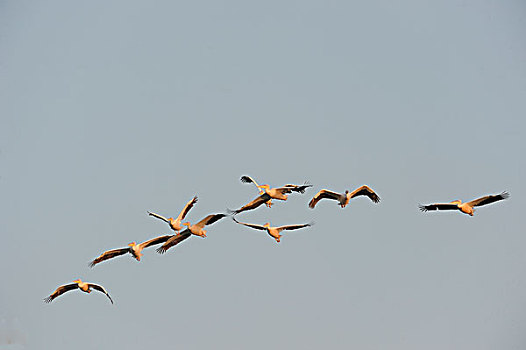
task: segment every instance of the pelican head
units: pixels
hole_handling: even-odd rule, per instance
[[[187,226],[189,229],[190,225],[190,222],[184,222],[186,223],[182,223],[182,225]]]
[[[266,229],[267,228],[270,227],[270,223],[268,222],[263,225]]]
[[[261,189],[262,188],[267,190],[271,187],[267,184],[265,184],[263,185],[256,186]]]
[[[132,242],[128,244],[129,247],[133,247],[136,246],[136,242]]]
[[[76,279],[78,280],[74,280],[73,283],[81,283],[82,282],[81,279]]]

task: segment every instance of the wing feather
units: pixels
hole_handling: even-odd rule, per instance
[[[113,301],[109,294],[102,286],[92,283],[88,283],[88,285],[89,287],[99,291],[103,293],[108,297],[112,304],[113,304]]]
[[[169,223],[169,220],[166,218],[158,214],[151,212],[147,211],[149,215],[155,217],[164,221],[168,223]]]
[[[509,197],[509,193],[505,191],[500,194],[496,195],[490,195],[479,198],[466,203],[472,207],[482,206],[485,205],[498,201],[506,199]]]
[[[309,206],[311,209],[315,207],[318,202],[322,199],[328,199],[339,200],[341,194],[339,193],[323,189],[322,189],[313,197],[309,203]]]
[[[154,245],[166,242],[167,240],[173,236],[174,235],[166,235],[164,236],[160,236],[149,240],[144,242],[139,245],[141,249],[143,249],[151,246]]]
[[[58,287],[51,295],[45,298],[44,297],[44,302],[48,303],[52,301],[57,297],[65,293],[65,292],[73,290],[78,288],[78,284],[76,283],[71,283],[73,284],[69,284]]]
[[[303,194],[307,188],[314,186],[310,184],[309,185],[306,181],[303,185],[298,185],[288,184],[283,187],[289,187],[292,191],[301,193]]]
[[[419,209],[424,212],[428,211],[439,210],[458,210],[459,208],[457,204],[451,203],[434,203],[436,204],[423,205],[419,205]]]
[[[240,180],[241,182],[246,183],[253,183],[256,187],[257,190],[260,191],[258,183],[252,178],[249,176],[245,175],[240,178]]]
[[[162,254],[164,254],[167,250],[185,240],[191,236],[190,230],[186,229],[185,230],[178,234],[174,235],[171,236],[162,246],[157,249],[156,248],[157,253]]]
[[[100,256],[89,263],[89,266],[92,267],[101,262],[127,253],[129,252],[129,248],[119,248],[121,249],[116,249],[104,252]]]
[[[267,202],[267,201],[272,198],[266,193],[264,193],[253,200],[239,209],[232,212],[234,214],[238,214],[244,211],[250,210],[254,209]]]
[[[232,219],[237,223],[249,227],[260,230],[266,230],[266,228],[265,227],[261,225],[245,223],[237,221],[234,216]]]
[[[193,196],[195,197],[187,203],[181,212],[178,217],[180,219],[178,220],[183,220],[189,211],[194,205],[198,200],[198,198],[197,196]]]
[[[211,214],[207,216],[200,221],[196,224],[197,227],[202,228],[207,225],[210,225],[214,223],[222,218],[226,216],[226,214],[225,214],[219,213],[221,214]]]
[[[309,224],[303,224],[291,225],[281,226],[276,228],[280,231],[285,230],[294,230],[303,228],[308,227],[313,225],[313,223],[307,223]]]
[[[351,193],[350,197],[353,198],[359,196],[366,196],[370,198],[373,202],[377,203],[380,201],[380,197],[369,187],[367,185],[363,185],[357,189],[352,192]]]

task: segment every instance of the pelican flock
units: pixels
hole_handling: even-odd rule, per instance
[[[167,218],[147,210],[148,215],[166,222],[175,234],[162,235],[141,243],[132,242],[126,247],[106,251],[90,262],[88,266],[93,267],[102,262],[122,255],[129,254],[139,262],[145,248],[160,244],[156,251],[161,254],[192,236],[197,236],[203,238],[207,237],[205,226],[209,226],[230,215],[235,223],[257,230],[265,231],[279,243],[282,237],[281,232],[296,230],[312,226],[313,222],[305,224],[293,224],[273,227],[268,222],[263,225],[242,222],[235,219],[238,214],[255,209],[264,204],[271,209],[273,199],[285,201],[293,191],[302,194],[313,185],[306,183],[302,185],[288,184],[280,187],[272,188],[267,184],[259,185],[251,176],[243,175],[240,180],[244,183],[253,183],[259,193],[257,197],[237,210],[228,209],[228,213],[218,213],[208,215],[196,223],[182,222],[198,200],[197,195],[188,201],[176,218]],[[420,210],[424,212],[438,210],[457,210],[468,215],[473,216],[476,207],[482,206],[506,199],[510,196],[507,191],[496,195],[489,195],[464,203],[458,200],[447,203],[437,203],[425,205],[419,205]],[[365,196],[375,203],[380,203],[380,196],[367,185],[363,185],[351,192],[340,193],[325,189],[320,190],[308,203],[309,208],[314,209],[319,201],[323,199],[330,199],[336,201],[341,208],[345,208],[354,197]],[[44,299],[47,304],[59,296],[71,290],[78,289],[86,293],[96,290],[106,295],[113,305],[113,300],[107,292],[101,285],[83,282],[79,278],[72,283],[60,286],[50,295]]]

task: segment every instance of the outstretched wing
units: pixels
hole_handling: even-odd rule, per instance
[[[89,266],[92,267],[101,262],[127,253],[128,251],[129,253],[129,248],[119,248],[121,249],[116,249],[104,252],[100,256],[89,263]]]
[[[313,197],[309,203],[309,208],[314,208],[318,202],[322,199],[328,199],[339,200],[341,194],[339,193],[323,189],[324,190],[321,190]]]
[[[272,198],[266,193],[264,193],[253,200],[239,209],[231,212],[234,214],[238,214],[244,211],[250,210],[254,209],[267,202],[267,201]]]
[[[154,245],[166,242],[167,240],[173,236],[174,235],[164,235],[166,236],[161,236],[151,239],[140,244],[139,245],[140,248],[143,249],[151,246]]]
[[[176,235],[172,235],[162,246],[157,249],[156,248],[157,253],[162,254],[164,254],[167,250],[185,240],[191,236],[190,230],[186,229],[185,230]]]
[[[266,228],[265,227],[261,225],[245,223],[237,221],[234,216],[232,219],[237,223],[249,227],[260,230],[266,230]]]
[[[240,180],[241,182],[246,183],[253,183],[256,187],[258,191],[261,191],[258,186],[259,186],[255,180],[249,176],[245,175],[240,178]]]
[[[367,185],[363,185],[357,189],[352,192],[351,193],[350,197],[353,198],[359,196],[366,196],[370,198],[373,202],[378,203],[380,200],[379,196],[369,187]]]
[[[202,228],[207,225],[210,225],[214,223],[227,215],[225,214],[219,213],[221,214],[211,214],[204,218],[195,225],[196,226],[200,228]]]
[[[48,303],[52,301],[57,297],[68,291],[70,291],[78,288],[78,284],[76,283],[71,283],[73,284],[69,284],[58,287],[51,295],[45,298],[44,297],[44,302]]]
[[[103,293],[108,297],[112,304],[113,304],[113,300],[112,299],[106,290],[101,286],[96,284],[90,283],[88,283],[88,287],[92,288],[99,291]]]
[[[164,221],[168,223],[169,223],[169,220],[166,218],[158,214],[147,211],[149,215],[155,217]]]
[[[294,230],[303,228],[308,227],[313,225],[315,223],[309,223],[307,224],[289,225],[277,227],[278,231],[280,232],[284,230]]]
[[[490,195],[479,198],[466,203],[472,207],[482,206],[488,204],[498,201],[506,199],[510,196],[508,192],[502,192],[501,194],[495,195]]]
[[[419,209],[424,212],[428,211],[439,210],[458,210],[459,208],[457,204],[451,203],[434,203],[436,204],[423,205],[419,205]]]
[[[309,185],[306,181],[303,185],[298,185],[288,184],[283,187],[285,187],[290,188],[292,191],[301,193],[303,194],[307,188],[314,186],[310,184]]]
[[[178,217],[179,220],[183,220],[189,211],[194,205],[198,200],[198,198],[197,196],[193,196],[195,197],[187,203],[181,212]]]

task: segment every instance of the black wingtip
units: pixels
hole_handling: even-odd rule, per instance
[[[51,296],[45,298],[42,300],[46,303],[50,303],[53,299],[52,300]]]
[[[505,191],[504,190],[501,194],[501,197],[504,199],[506,199],[510,197],[510,196],[509,192]]]
[[[420,210],[420,211],[425,212],[429,211],[428,210],[426,207],[426,206],[419,204],[418,207]]]
[[[246,183],[252,183],[252,180],[247,176],[242,176],[240,179],[241,182]]]
[[[166,249],[162,246],[158,248],[157,247],[156,252],[162,255],[163,254],[166,252]]]

